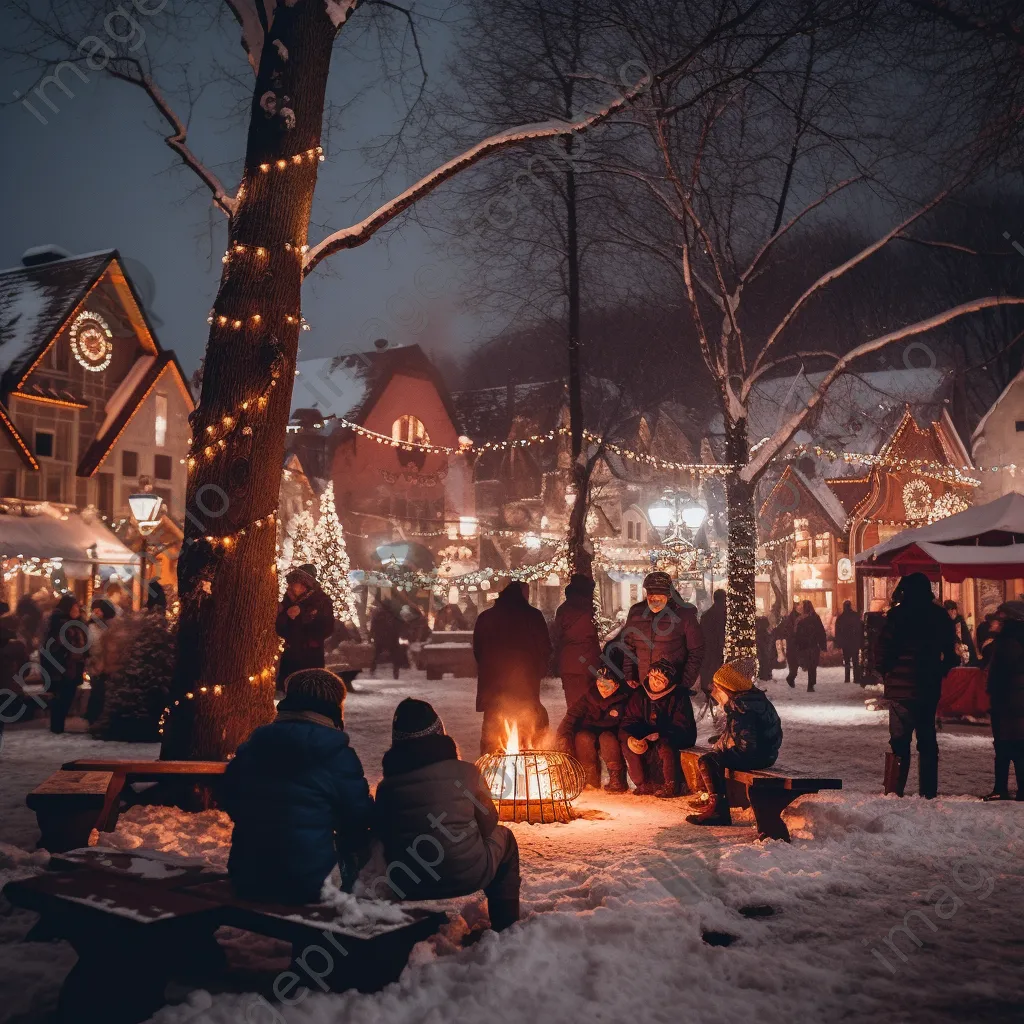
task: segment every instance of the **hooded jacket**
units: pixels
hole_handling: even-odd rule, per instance
[[[626,709],[634,693],[625,685],[620,683],[616,691],[607,697],[602,697],[595,682],[587,692],[577,699],[568,709],[557,730],[557,739],[570,753],[573,749],[572,745],[576,733],[584,729],[597,731],[618,730],[622,725]]]
[[[389,868],[385,881],[377,881],[372,895],[381,898],[418,899],[440,899],[471,893],[491,883],[495,871],[485,843],[498,823],[498,814],[476,765],[459,759],[454,741],[448,735],[428,735],[395,743],[383,756],[383,778],[376,790],[373,831],[381,838]]]
[[[558,673],[562,677],[577,675],[592,677],[592,669],[596,671],[601,665],[601,652],[597,629],[594,619],[593,599],[591,595],[569,587],[566,592],[566,599],[557,609],[552,630],[552,640],[557,662]]]
[[[774,707],[764,691],[754,686],[747,690],[732,694],[725,707],[725,726],[711,747],[720,757],[723,766],[744,769],[767,768],[774,764],[781,746],[783,733],[780,719]]]
[[[991,714],[993,737],[996,741],[1024,742],[1024,621],[1008,620],[1003,622],[989,648],[991,652],[987,684],[991,702]]]
[[[918,699],[939,700],[942,680],[949,671],[961,663],[955,649],[956,637],[954,626],[945,610],[933,601],[929,593],[904,595],[899,603],[888,612],[876,648],[876,666],[884,679],[885,697],[897,700]]]
[[[674,685],[656,698],[650,693],[646,678],[644,684],[633,691],[623,715],[622,731],[627,735],[641,740],[653,732],[657,732],[660,738],[666,740],[676,749],[690,748],[696,743],[697,732],[693,709],[688,690],[681,684]]]
[[[652,665],[663,660],[672,664],[683,688],[690,691],[698,678],[704,653],[704,640],[694,607],[682,604],[674,595],[664,609],[656,614],[651,612],[646,602],[639,602],[630,608],[625,624],[617,640],[625,646],[623,665],[626,680],[634,683],[646,679]]]
[[[280,720],[255,730],[226,767],[219,801],[234,823],[228,871],[237,891],[246,898],[297,904],[318,901],[324,880],[347,852],[358,848],[367,840],[373,804],[359,758],[351,747],[346,731],[304,720]]]
[[[286,594],[281,604],[275,623],[276,632],[285,642],[285,649],[280,660],[279,679],[283,680],[290,673],[307,668],[323,668],[325,664],[324,644],[334,631],[335,624],[333,604],[328,596],[319,586],[315,586],[296,602]],[[288,616],[288,610],[295,605],[300,608],[300,614],[293,618]]]
[[[492,607],[480,613],[474,629],[473,648],[478,666],[478,677],[476,711],[483,711],[500,707],[537,706],[540,702],[540,684],[549,664],[551,648],[547,624],[542,613],[527,602],[518,582],[507,585]]]

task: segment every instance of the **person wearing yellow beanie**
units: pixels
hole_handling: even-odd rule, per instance
[[[731,821],[725,786],[724,768],[752,770],[770,767],[775,763],[782,740],[782,729],[778,714],[764,691],[754,686],[751,680],[733,664],[725,664],[715,672],[712,684],[712,696],[723,708],[725,718],[722,732],[712,739],[712,752],[698,757],[698,768],[704,790],[697,802],[698,813],[687,816],[687,822],[700,825],[729,825]]]

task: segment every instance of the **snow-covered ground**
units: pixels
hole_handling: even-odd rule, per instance
[[[271,1024],[358,1024],[603,1022],[738,1021],[997,1022],[1019,1020],[1024,1002],[1024,931],[1019,910],[1024,892],[1024,803],[982,804],[975,796],[991,788],[991,743],[987,728],[949,726],[940,736],[940,799],[879,797],[886,732],[884,713],[865,711],[863,690],[842,682],[842,672],[826,668],[813,695],[776,681],[768,687],[783,719],[785,736],[780,765],[844,778],[844,790],[801,799],[785,814],[795,841],[756,843],[749,822],[709,831],[686,824],[687,802],[586,793],[577,804],[584,817],[568,825],[514,826],[523,853],[523,922],[500,936],[490,933],[467,949],[443,940],[420,945],[400,981],[378,995],[309,995],[295,1007],[273,1006],[253,995],[195,992],[156,1015],[161,1024]],[[468,758],[476,754],[479,727],[470,680],[428,681],[416,672],[401,680],[360,680],[346,707],[346,724],[372,784],[378,780],[394,706],[405,695],[431,699]],[[38,834],[23,795],[63,761],[88,755],[155,756],[155,748],[97,743],[83,735],[9,731],[0,764],[0,842],[30,852]],[[16,911],[0,919],[0,1021],[47,1021],[61,979],[75,957],[66,946],[20,943],[33,917]],[[121,818],[115,844],[174,850],[223,863],[230,830],[219,812],[184,817],[162,809],[137,807]],[[235,934],[229,955],[242,965],[267,967],[283,949]],[[0,882],[32,867],[24,854],[0,847]],[[553,721],[565,708],[557,682],[548,681],[543,696]],[[461,915],[470,926],[480,917],[479,900],[471,900]],[[729,945],[711,945],[708,932],[733,937]]]

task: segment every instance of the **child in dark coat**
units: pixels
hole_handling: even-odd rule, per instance
[[[620,731],[626,706],[632,697],[632,690],[603,669],[586,692],[571,704],[557,731],[557,743],[566,753],[574,754],[585,768],[588,786],[600,788],[601,772],[600,760],[604,760],[609,772],[609,782],[605,788],[608,792],[621,793],[626,791],[625,766],[621,746]]]
[[[340,864],[343,888],[350,889],[362,854],[368,844],[372,802],[362,766],[344,730],[342,716],[345,686],[337,676],[323,669],[306,669],[293,674],[286,679],[287,694],[278,705],[277,721],[255,730],[228,764],[221,789],[221,805],[234,822],[228,869],[237,894],[247,899],[297,904],[319,901],[323,884]]]
[[[705,788],[696,801],[699,812],[686,817],[688,822],[700,825],[731,825],[731,817],[726,797],[724,768],[747,770],[768,768],[775,763],[782,740],[782,728],[778,714],[764,691],[754,686],[750,680],[732,665],[726,664],[714,674],[711,694],[724,710],[725,718],[723,731],[712,739],[712,752],[698,757],[698,770]]]
[[[460,760],[454,740],[445,734],[443,724],[429,703],[408,697],[398,705],[393,719],[392,746],[383,756],[383,778],[376,791],[374,830],[383,843],[388,869],[375,880],[370,895],[378,898],[441,899],[467,895],[481,889],[486,893],[492,929],[499,932],[519,920],[519,850],[513,831],[498,823],[498,816],[490,792],[474,763]]]
[[[629,774],[635,785],[634,795],[654,795],[666,798],[678,796],[680,767],[679,750],[693,746],[696,741],[696,726],[689,691],[680,684],[673,664],[661,659],[652,666],[642,685],[632,693],[623,716],[622,733],[625,738],[623,750]]]

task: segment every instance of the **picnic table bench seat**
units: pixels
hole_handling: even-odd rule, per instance
[[[781,818],[781,812],[800,796],[828,789],[842,789],[842,779],[793,772],[775,764],[772,768],[751,770],[725,769],[726,795],[730,807],[744,808],[750,807],[753,811],[759,838],[777,839],[790,842],[790,833]],[[680,751],[681,765],[688,789],[693,793],[702,789],[696,765],[700,756],[712,753],[711,748],[696,746]]]
[[[412,904],[401,904],[401,919],[393,913],[382,919],[370,912],[358,921],[346,921],[344,911],[331,904],[292,906],[243,900],[236,895],[227,876],[200,860],[140,849],[126,851],[93,847],[54,856],[50,871],[8,883],[3,892],[13,905],[36,911],[42,916],[27,938],[34,940],[62,938],[71,943],[80,958],[63,985],[58,1006],[58,1024],[92,1024],[99,1012],[108,1024],[135,1024],[150,1017],[163,1003],[166,984],[173,977],[217,974],[225,968],[225,957],[216,940],[216,929],[228,926],[284,940],[292,944],[292,964],[272,980],[270,992],[281,1001],[302,985],[314,991],[376,991],[399,978],[414,944],[432,935],[446,921],[446,914]]]

